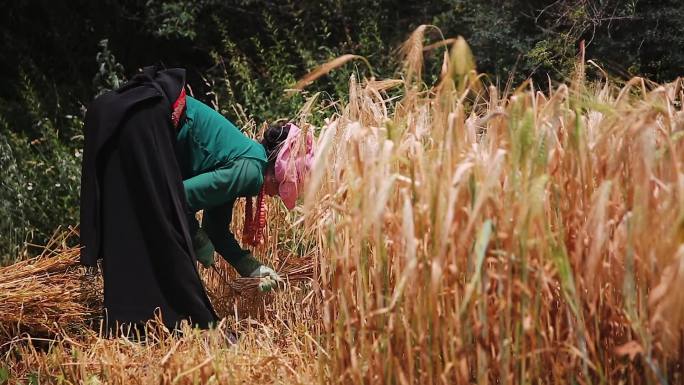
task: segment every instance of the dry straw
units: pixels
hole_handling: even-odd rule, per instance
[[[0,340],[18,336],[25,332],[36,336],[59,333],[63,330],[73,331],[86,327],[88,322],[100,313],[101,293],[101,283],[99,277],[85,274],[85,269],[78,266],[79,248],[71,248],[62,251],[53,256],[42,256],[17,263],[0,269]]]
[[[354,60],[360,60],[364,62],[369,69],[371,68],[370,63],[364,57],[351,54],[345,54],[321,65],[302,78],[293,86],[293,90],[301,91],[305,87],[321,77],[327,74],[331,71],[344,65]]]

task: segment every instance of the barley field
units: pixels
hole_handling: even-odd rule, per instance
[[[224,319],[217,329],[206,332],[189,330],[173,335],[155,326],[144,343],[100,338],[89,311],[98,304],[97,276],[84,280],[84,271],[72,266],[78,250],[61,248],[59,239],[46,250],[48,256],[0,270],[1,353],[0,382],[30,384],[360,384],[676,384],[684,382],[684,142],[683,81],[657,85],[639,77],[627,81],[586,79],[586,68],[597,65],[579,56],[574,79],[542,89],[530,81],[499,90],[477,73],[475,61],[463,38],[446,42],[440,81],[426,86],[422,80],[425,27],[419,27],[401,49],[405,66],[398,79],[350,79],[348,97],[337,104],[337,112],[320,127],[307,122],[318,101],[314,94],[297,119],[302,128],[316,132],[318,153],[302,205],[292,213],[271,201],[267,242],[256,251],[289,278],[289,285],[275,293],[260,293],[250,281],[236,278],[227,264],[219,263],[219,271],[201,270],[211,298]],[[48,257],[66,262],[54,268],[35,266]],[[224,336],[231,330],[240,334],[239,344],[226,345]],[[353,57],[314,70],[314,78]],[[235,214],[236,231],[241,228],[239,208]]]

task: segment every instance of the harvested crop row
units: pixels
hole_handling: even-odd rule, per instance
[[[72,248],[59,252],[53,256],[42,256],[17,263],[0,269],[0,338],[8,338],[27,332],[34,336],[59,333],[62,329],[71,330],[86,327],[88,322],[101,312],[98,308],[101,301],[101,280],[98,276],[85,274],[85,269],[78,265],[79,248]]]

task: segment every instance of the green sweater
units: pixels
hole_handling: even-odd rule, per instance
[[[176,153],[182,175],[187,203],[192,212],[189,218],[192,235],[200,228],[193,213],[204,209],[202,225],[218,253],[229,262],[233,263],[250,253],[242,249],[229,229],[234,202],[237,198],[257,195],[263,183],[263,176],[267,161],[265,150],[261,144],[247,137],[234,125],[215,110],[188,95],[186,107],[186,118],[177,135]]]

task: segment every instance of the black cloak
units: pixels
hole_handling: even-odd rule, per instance
[[[96,266],[98,258],[103,260],[105,321],[110,331],[121,325],[138,326],[160,313],[166,326],[173,329],[180,320],[188,319],[196,326],[207,328],[218,319],[208,298],[198,273],[186,216],[189,211],[186,204],[181,174],[174,150],[176,132],[171,121],[172,101],[176,99],[185,83],[185,69],[158,70],[149,66],[118,90],[108,92],[95,99],[87,110],[84,133],[85,139],[82,168],[80,225],[81,263],[88,266]]]

